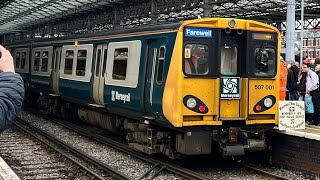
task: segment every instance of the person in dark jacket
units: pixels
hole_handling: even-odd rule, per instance
[[[290,68],[293,72],[295,79],[296,82],[298,82],[298,77],[300,69],[299,67],[299,63],[297,62],[296,62],[292,64]]]
[[[2,132],[10,126],[15,118],[17,112],[21,108],[24,96],[24,88],[23,81],[20,75],[15,72],[14,66],[13,59],[9,51],[4,48],[4,47],[0,45],[0,132]]]
[[[287,87],[288,95],[289,95],[288,100],[298,100],[297,87],[297,82],[294,72],[291,68],[291,66],[288,70],[287,80],[287,84],[286,89]]]

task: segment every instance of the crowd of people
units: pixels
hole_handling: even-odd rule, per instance
[[[287,64],[284,58],[280,56],[280,100],[304,100],[306,95],[310,96],[312,97],[312,101],[314,108],[314,113],[306,114],[306,121],[311,125],[315,125],[320,126],[320,91],[319,87],[320,67],[320,58],[316,58],[314,64],[312,63],[311,59],[307,58],[304,61],[301,67],[298,61]]]

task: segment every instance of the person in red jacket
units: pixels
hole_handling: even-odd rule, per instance
[[[285,60],[280,55],[280,64],[281,62],[280,67],[280,100],[286,100],[286,95],[287,87],[286,89],[287,84],[287,81],[288,69],[287,69]]]

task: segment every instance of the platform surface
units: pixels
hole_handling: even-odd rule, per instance
[[[308,125],[306,125],[305,129],[293,130],[278,130],[278,127],[274,128],[276,132],[283,133],[281,134],[286,134],[299,137],[303,137],[308,139],[312,139],[320,141],[320,126]]]
[[[0,156],[0,180],[20,180],[20,179],[10,167]]]

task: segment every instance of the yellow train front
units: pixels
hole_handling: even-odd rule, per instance
[[[233,156],[244,155],[246,151],[264,150],[266,146],[265,139],[265,132],[275,126],[278,122],[279,70],[278,58],[280,53],[279,48],[280,34],[276,28],[256,21],[224,18],[210,18],[188,21],[181,25],[178,31],[165,86],[162,103],[163,113],[173,126],[181,129],[182,133],[177,135],[175,139],[176,151],[183,154],[192,155],[220,153],[224,156]]]

